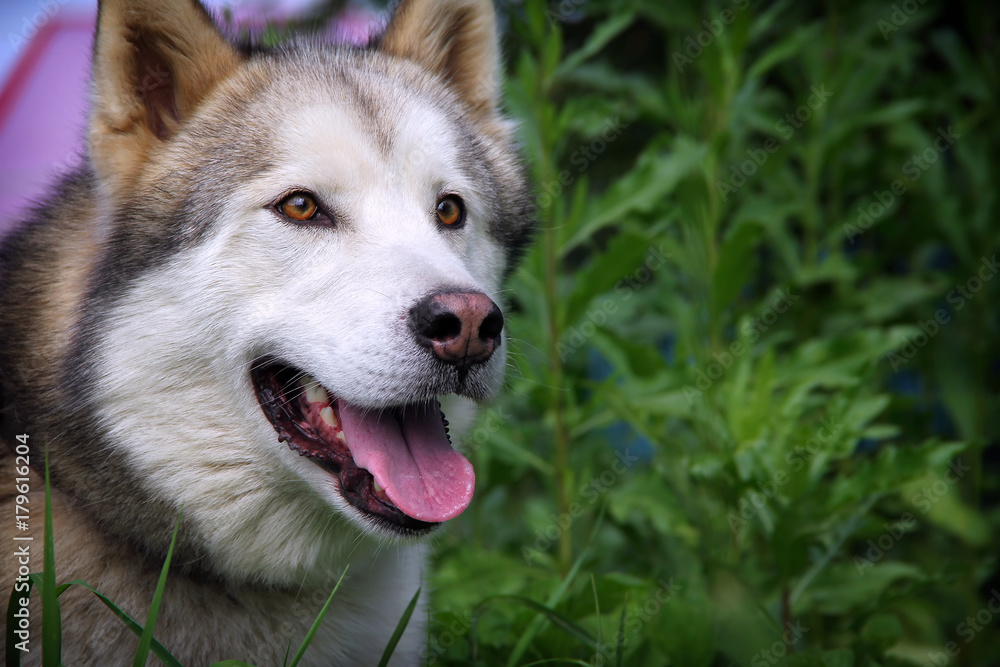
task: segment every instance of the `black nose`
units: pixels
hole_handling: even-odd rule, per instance
[[[473,291],[451,291],[432,294],[419,301],[410,311],[410,322],[418,343],[431,349],[438,358],[448,363],[463,367],[485,362],[500,344],[503,325],[503,316],[498,306],[484,293]]]

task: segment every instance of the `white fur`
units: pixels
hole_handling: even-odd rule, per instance
[[[332,609],[361,645],[380,652],[385,638],[368,634],[393,623],[418,586],[424,561],[422,545],[389,541],[388,535],[375,531],[337,491],[336,479],[280,442],[257,401],[249,377],[250,363],[261,354],[272,354],[307,371],[339,397],[359,406],[377,407],[410,402],[425,395],[429,354],[417,345],[405,319],[410,308],[424,295],[445,287],[478,289],[497,301],[504,255],[485,229],[483,196],[459,166],[455,137],[441,112],[426,105],[410,104],[400,121],[392,155],[384,155],[349,106],[332,99],[300,108],[282,127],[273,170],[249,182],[235,183],[212,231],[202,243],[142,277],[115,306],[100,344],[96,404],[111,441],[158,497],[168,499],[194,523],[217,571],[231,581],[256,581],[282,587],[305,586],[307,590],[328,585],[349,564],[353,575]],[[297,187],[312,190],[344,216],[335,229],[297,226],[279,218],[266,204]],[[441,229],[433,212],[440,192],[460,193],[469,207],[465,229]],[[418,654],[424,614],[415,612],[403,654]],[[505,344],[489,362],[494,390],[501,383]],[[453,405],[465,404],[457,426],[470,424],[469,401],[448,401]],[[318,652],[333,651],[334,636],[320,636]]]

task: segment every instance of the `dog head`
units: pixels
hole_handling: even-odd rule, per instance
[[[322,563],[334,565],[361,534],[380,539],[421,534],[461,512],[471,500],[475,478],[469,462],[451,447],[439,401],[451,395],[477,402],[494,396],[502,381],[507,344],[500,287],[530,233],[530,205],[509,123],[498,110],[499,68],[494,14],[489,0],[404,0],[380,42],[371,48],[333,47],[302,41],[267,50],[233,48],[194,1],[109,0],[100,6],[89,139],[98,202],[101,251],[72,353],[83,369],[74,376],[77,411],[91,416],[108,458],[120,461],[110,494],[118,501],[183,507],[191,557],[211,563],[216,574],[276,582],[300,581]],[[104,521],[155,551],[164,545],[133,526],[138,519],[126,506]]]

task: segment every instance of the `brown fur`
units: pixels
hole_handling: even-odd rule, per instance
[[[233,649],[243,647],[239,657],[259,665],[281,664],[288,639],[287,620],[318,612],[315,599],[297,600],[297,593],[240,587],[229,590],[221,584],[194,580],[181,576],[169,577],[155,635],[174,655],[182,656],[186,665],[205,665],[234,657]],[[53,491],[53,519],[59,583],[79,579],[97,585],[97,589],[142,625],[160,574],[156,563],[141,558],[122,542],[106,537],[96,524],[57,491]],[[62,653],[68,664],[109,665],[124,664],[139,640],[93,593],[75,585],[60,597],[63,634]],[[31,571],[41,571],[43,538],[44,479],[32,471],[29,498],[31,531],[15,531],[12,519],[1,523],[0,538],[8,545],[31,544]],[[31,652],[22,657],[22,665],[41,664],[41,605],[38,593],[33,592],[29,609],[32,619]],[[15,479],[13,453],[0,452],[0,474],[5,481]],[[17,566],[7,562],[4,568],[3,591],[12,589]],[[13,518],[14,493],[0,495],[0,506]],[[33,537],[33,542],[13,541],[13,537]],[[205,641],[214,636],[218,641]]]
[[[384,36],[380,45],[385,52],[414,61],[429,70],[439,73],[461,96],[478,118],[489,120],[497,108],[499,79],[497,34],[493,13],[481,11],[481,4],[471,0],[447,3],[441,3],[434,0],[417,0],[401,6],[392,25]],[[447,45],[442,49],[435,45]]]
[[[234,71],[240,59],[236,52],[220,35],[200,4],[195,11],[178,6],[195,2],[184,0],[148,7],[123,0],[105,0],[100,6],[93,74],[95,94],[89,133],[92,159],[99,173],[125,187],[141,167],[142,161],[157,144],[173,134],[181,120],[186,117],[215,85]]]

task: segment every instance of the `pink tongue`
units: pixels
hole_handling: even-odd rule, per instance
[[[350,450],[356,465],[369,471],[393,503],[406,515],[424,522],[442,522],[461,514],[471,501],[475,484],[474,468],[467,459],[452,448],[448,440],[437,401],[421,405],[375,412],[358,409],[343,402],[339,403],[341,423]]]

